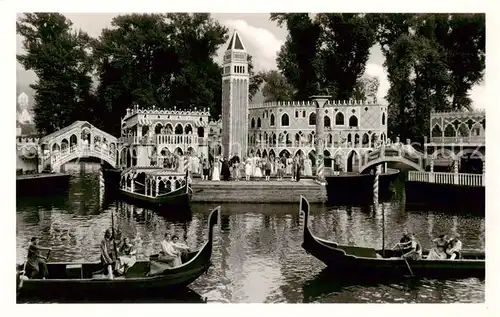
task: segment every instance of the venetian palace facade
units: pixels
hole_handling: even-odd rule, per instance
[[[295,102],[276,102],[248,105],[248,89],[249,79],[247,57],[247,52],[239,34],[235,30],[224,56],[222,87],[222,112],[221,129],[211,126],[210,133],[216,139],[217,131],[222,131],[222,154],[226,157],[252,155],[263,157],[272,156],[276,157],[301,155],[310,156],[314,165],[316,117],[316,105],[313,101]],[[387,106],[369,102],[354,101],[329,101],[324,107],[324,141],[325,147],[326,167],[336,167],[345,171],[358,171],[361,156],[370,151],[380,142],[387,139]],[[220,151],[214,150],[216,156]]]

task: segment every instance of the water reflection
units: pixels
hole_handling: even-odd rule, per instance
[[[157,292],[152,294],[137,296],[138,295],[131,295],[124,298],[122,294],[119,298],[108,293],[105,297],[97,298],[93,297],[81,298],[75,298],[70,295],[54,299],[50,299],[42,297],[37,298],[31,297],[27,298],[19,297],[17,299],[17,303],[183,303],[194,304],[207,302],[207,298],[202,296],[190,288],[185,288],[166,293]]]
[[[322,272],[324,265],[301,249],[302,234],[297,204],[273,205],[222,204],[220,224],[215,233],[213,267],[189,287],[210,302],[287,302],[291,303],[308,302],[437,302],[442,301],[479,302],[484,301],[484,281],[472,279],[451,281],[423,280],[411,285],[408,281],[382,282],[367,285],[362,283],[345,285],[329,280]],[[112,212],[123,235],[132,238],[137,248],[139,259],[144,259],[161,249],[159,245],[165,232],[175,233],[184,239],[191,248],[199,248],[207,237],[208,212],[216,204],[193,204],[191,218],[186,220],[172,219],[165,215],[107,197],[100,200],[97,172],[87,167],[84,174],[77,169],[73,176],[68,200],[47,199],[45,203],[36,203],[20,200],[17,205],[17,263],[24,260],[29,239],[35,235],[40,237],[40,244],[52,246],[52,261],[98,261],[99,253],[98,246],[106,228],[110,227]],[[310,226],[315,235],[341,243],[380,248],[382,244],[382,210],[385,210],[385,246],[392,246],[400,237],[401,231],[406,228],[416,233],[424,249],[432,246],[432,238],[442,233],[450,234],[459,233],[466,249],[484,249],[484,218],[465,214],[456,215],[432,211],[406,211],[402,202],[396,200],[385,203],[376,211],[369,207],[328,207],[321,205],[311,205]]]
[[[404,278],[359,280],[343,280],[342,277],[336,276],[326,269],[324,269],[312,279],[304,283],[303,288],[303,303],[323,302],[358,303],[366,302],[381,303],[432,303],[455,302],[480,302],[484,301],[484,280],[475,278],[455,280],[442,280],[411,278]]]

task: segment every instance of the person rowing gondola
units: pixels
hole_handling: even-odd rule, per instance
[[[418,260],[422,258],[422,248],[419,242],[418,242],[414,233],[409,233],[405,230],[404,234],[399,243],[395,244],[394,250],[398,250],[402,252],[402,257],[407,259],[414,260]]]
[[[27,260],[26,265],[26,276],[31,279],[32,278],[40,278],[45,279],[48,275],[48,271],[46,263],[51,250],[51,248],[43,247],[38,244],[39,240],[37,237],[32,237],[28,250]],[[40,251],[48,251],[49,253],[45,257],[40,254]]]
[[[108,277],[109,279],[113,279],[113,267],[116,262],[116,254],[113,242],[114,237],[113,236],[112,229],[107,229],[105,233],[104,237],[100,244],[101,256],[100,255],[101,263],[104,268],[104,272]]]

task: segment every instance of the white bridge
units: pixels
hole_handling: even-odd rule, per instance
[[[116,167],[117,145],[117,138],[99,129],[85,121],[76,121],[71,125],[44,137],[39,141],[40,153],[40,163],[44,169],[50,165],[50,169],[54,171],[58,170],[61,166],[68,162],[85,158],[95,158],[108,163],[111,167]]]
[[[425,155],[417,151],[410,145],[393,144],[389,145],[384,144],[377,149],[362,156],[361,166],[358,172],[362,173],[370,168],[385,162],[398,162],[413,168],[417,171],[424,172],[425,170]]]

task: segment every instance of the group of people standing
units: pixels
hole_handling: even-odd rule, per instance
[[[201,166],[202,170],[201,174],[203,180],[209,180],[218,181],[222,180],[227,181],[231,179],[237,181],[244,177],[247,182],[253,179],[264,179],[269,182],[271,176],[276,176],[278,180],[282,180],[288,175],[292,181],[300,181],[301,176],[312,177],[312,160],[303,156],[288,157],[283,156],[278,158],[273,157],[261,158],[257,156],[251,156],[241,160],[236,156],[229,160],[225,157],[223,159],[216,157],[212,163],[207,158],[203,159]],[[197,173],[194,169],[192,172]]]
[[[460,252],[462,249],[462,243],[457,237],[449,238],[445,235],[441,235],[431,241],[435,243],[435,247],[430,250],[426,257],[427,260],[439,260],[452,259],[450,260],[460,259]],[[399,243],[396,243],[393,249],[402,253],[402,257],[413,260],[418,260],[422,259],[422,248],[414,233],[409,233],[405,231]]]

